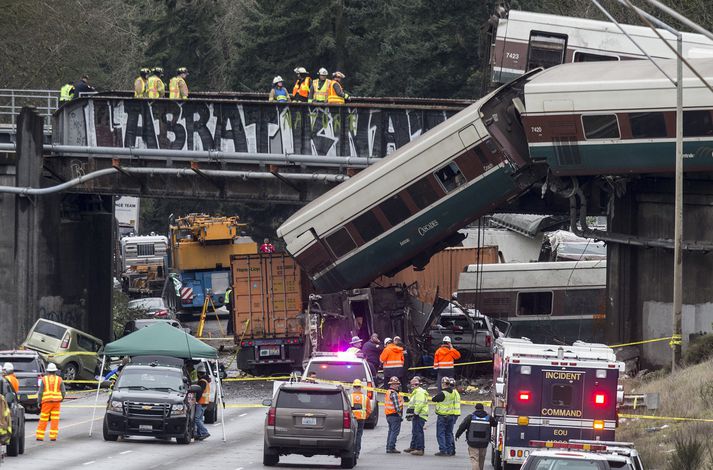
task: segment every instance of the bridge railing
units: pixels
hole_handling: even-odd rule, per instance
[[[21,109],[26,106],[31,106],[35,107],[38,113],[43,116],[46,128],[51,128],[51,118],[53,113],[57,110],[59,102],[59,90],[53,90],[8,89],[0,89],[0,126],[15,128]]]

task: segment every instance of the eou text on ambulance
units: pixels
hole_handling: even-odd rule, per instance
[[[496,469],[504,468],[508,464],[520,466],[531,451],[530,441],[558,441],[565,442],[575,439],[614,441],[614,434],[617,423],[617,405],[623,398],[623,390],[619,385],[619,377],[624,371],[624,363],[617,361],[614,351],[606,345],[577,341],[572,346],[562,345],[534,344],[528,339],[500,338],[496,342],[493,363],[495,389],[493,414],[498,420],[496,432],[492,435],[493,464]]]

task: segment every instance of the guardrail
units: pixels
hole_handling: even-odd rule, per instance
[[[21,109],[26,106],[31,106],[35,108],[40,115],[44,117],[44,123],[47,128],[51,127],[51,115],[57,110],[59,102],[59,90],[36,90],[14,89],[0,89],[0,125],[15,127]]]

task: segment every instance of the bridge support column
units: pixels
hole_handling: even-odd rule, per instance
[[[0,348],[17,347],[37,318],[42,317],[66,323],[108,340],[111,329],[111,279],[113,202],[111,196],[69,195],[21,196],[2,193],[0,197],[0,218],[2,225],[0,232],[0,342]],[[0,184],[12,186],[36,188],[57,183],[42,177],[43,120],[32,109],[24,108],[20,115],[17,136],[18,148],[16,161],[0,167]]]

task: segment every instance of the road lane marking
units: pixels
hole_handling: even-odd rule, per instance
[[[92,464],[96,462],[95,460],[91,460],[93,461],[89,461],[82,464],[82,465],[86,465],[84,466]]]
[[[132,450],[127,450],[119,453],[121,454],[119,455],[123,455],[133,452]]]
[[[243,413],[238,416],[241,417],[247,416],[247,413]]]

